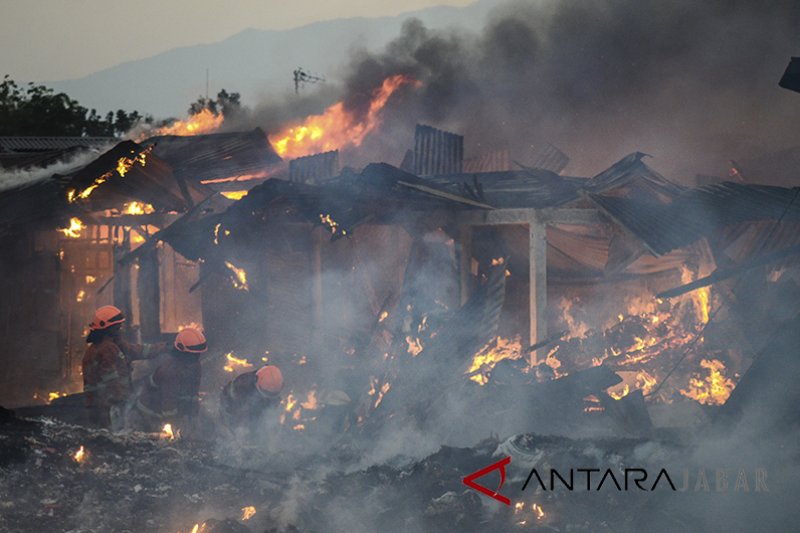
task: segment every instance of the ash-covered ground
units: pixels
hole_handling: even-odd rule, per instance
[[[794,503],[800,484],[796,431],[756,434],[740,425],[724,431],[665,432],[651,439],[611,438],[577,439],[529,434],[505,438],[492,437],[470,447],[443,446],[424,458],[399,454],[374,463],[375,451],[367,440],[345,439],[328,446],[302,442],[313,435],[296,435],[291,443],[245,443],[230,439],[201,440],[140,433],[117,434],[75,426],[50,419],[20,419],[3,410],[0,425],[0,531],[127,532],[206,532],[531,531],[791,531],[800,513]],[[507,506],[463,485],[464,476],[510,456],[501,493],[512,502]],[[652,492],[625,485],[624,469],[645,469],[650,477],[640,485],[650,490],[660,470],[666,469],[676,491],[662,478]],[[571,468],[575,479],[571,491],[558,481],[550,491],[551,469],[567,479]],[[497,470],[475,481],[493,490],[500,482]],[[617,482],[608,477],[598,489],[599,480],[609,468]],[[588,481],[582,469],[596,469]],[[531,474],[534,468],[547,490]]]

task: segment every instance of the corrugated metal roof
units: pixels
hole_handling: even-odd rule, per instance
[[[642,160],[647,154],[636,152],[627,156],[599,174],[591,178],[583,187],[589,194],[600,194],[621,187],[634,185],[645,186],[653,191],[657,191],[667,195],[677,195],[685,189],[670,181],[646,165]]]
[[[800,220],[800,189],[757,185],[748,185],[727,182],[684,191],[669,204],[635,201],[624,198],[595,195],[589,195],[609,216],[628,229],[645,243],[654,254],[662,254],[687,245],[703,237],[717,234],[728,226],[742,222],[764,220]]]
[[[558,206],[578,198],[580,188],[587,180],[580,178],[563,177],[549,171],[537,169],[524,169],[509,171],[451,174],[427,177],[423,179],[444,189],[473,198],[496,208],[508,208],[529,207],[533,208]]]
[[[141,142],[145,146],[155,145],[153,154],[170,164],[175,174],[189,181],[198,182],[248,174],[263,173],[268,166],[278,163],[282,160],[271,146],[264,132],[257,128],[252,131],[191,136],[168,136],[154,137]]]
[[[475,198],[496,208],[539,208],[560,206],[578,199],[585,193],[594,194],[608,194],[612,192],[616,195],[641,200],[665,201],[680,193],[684,188],[669,181],[642,162],[646,154],[637,152],[627,156],[599,174],[591,178],[567,177],[542,169],[524,167],[520,170],[497,172],[479,172],[431,176],[423,178],[445,189]]]
[[[76,147],[100,147],[112,144],[119,141],[113,137],[0,137],[0,152],[31,152],[61,150]]]

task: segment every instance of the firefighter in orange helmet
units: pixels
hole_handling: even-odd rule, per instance
[[[200,330],[193,328],[185,328],[177,334],[170,356],[161,363],[146,381],[138,396],[134,412],[131,418],[131,425],[138,430],[155,432],[161,430],[166,423],[185,430],[190,428],[199,411],[199,391],[201,376],[200,355],[206,352],[208,348],[206,338]]]
[[[166,343],[136,345],[129,343],[122,338],[122,326],[126,319],[122,312],[116,307],[109,305],[96,310],[87,339],[88,346],[82,361],[82,367],[86,404],[89,410],[89,419],[92,424],[110,428],[112,424],[112,413],[121,409],[132,393],[131,364],[133,360],[151,358],[167,349]]]
[[[247,426],[258,421],[261,416],[269,409],[277,406],[280,402],[284,383],[282,373],[278,367],[273,365],[265,365],[259,369],[241,374],[223,388],[220,401],[220,415],[223,423],[230,428]]]

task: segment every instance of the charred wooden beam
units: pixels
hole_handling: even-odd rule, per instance
[[[136,226],[151,225],[162,228],[180,218],[181,215],[169,213],[150,213],[152,214],[132,215],[123,215],[111,217],[102,217],[96,216],[92,218],[93,223],[112,226]]]
[[[158,248],[153,248],[139,258],[139,267],[137,285],[137,290],[139,298],[139,309],[142,339],[159,339],[161,335],[160,322],[160,294]]]
[[[119,263],[120,259],[129,252],[130,246],[130,231],[125,231],[122,244],[114,246],[113,253],[114,261],[113,292],[113,301],[123,312],[128,317],[132,317],[131,268],[131,263]]]

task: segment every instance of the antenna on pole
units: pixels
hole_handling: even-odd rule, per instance
[[[209,70],[210,69],[206,68],[206,89],[205,93],[206,99],[207,101],[209,97]]]
[[[301,67],[299,67],[293,71],[293,76],[295,91],[296,94],[299,94],[299,90],[304,84],[309,83],[320,83],[326,81],[324,77],[314,75],[307,72]]]

